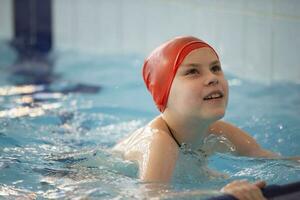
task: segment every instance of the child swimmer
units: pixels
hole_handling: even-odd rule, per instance
[[[172,178],[179,154],[180,147],[184,145],[194,152],[199,152],[206,157],[216,152],[228,152],[228,147],[222,143],[214,146],[214,149],[206,150],[203,148],[205,139],[210,135],[225,137],[235,148],[233,154],[241,156],[261,157],[274,158],[279,156],[262,148],[252,137],[242,130],[227,122],[219,120],[224,116],[228,100],[228,84],[223,73],[218,55],[214,49],[207,43],[195,37],[189,36],[184,36],[171,39],[154,50],[144,62],[143,71],[143,77],[147,88],[153,97],[155,103],[161,114],[155,118],[144,127],[136,131],[116,145],[113,150],[122,154],[124,159],[135,161],[139,164],[139,176],[142,181],[153,182],[169,182]],[[243,180],[238,180],[230,183],[223,187],[221,191],[232,195],[239,199],[265,199],[262,194],[260,188],[265,187],[265,181],[260,181],[253,184]]]

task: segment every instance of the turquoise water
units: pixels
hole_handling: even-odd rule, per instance
[[[78,199],[82,198],[99,199],[140,199],[150,197],[158,197],[168,199],[187,199],[205,197],[233,179],[247,178],[251,180],[264,179],[270,184],[282,184],[300,180],[300,166],[294,162],[236,157],[224,154],[218,154],[209,159],[209,167],[230,176],[226,179],[216,179],[203,181],[175,182],[169,186],[141,183],[137,178],[137,166],[133,163],[124,161],[110,153],[109,149],[120,139],[129,133],[145,124],[158,113],[142,81],[141,74],[142,57],[137,55],[123,55],[105,56],[85,55],[74,52],[62,52],[51,55],[55,62],[50,70],[39,67],[39,73],[45,73],[52,79],[48,83],[38,82],[37,84],[32,82],[32,73],[28,73],[36,63],[26,65],[26,73],[16,73],[20,66],[16,66],[16,56],[13,50],[1,43],[0,51],[0,198],[11,199]],[[276,83],[270,86],[242,80],[227,74],[230,86],[230,97],[228,110],[225,119],[248,131],[263,147],[287,156],[300,155],[300,125],[299,121],[300,109],[300,85],[289,83]]]

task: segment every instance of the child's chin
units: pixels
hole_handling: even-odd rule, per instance
[[[225,115],[225,111],[220,111],[215,113],[214,113],[210,116],[209,117],[211,121],[216,121],[222,119]]]
[[[217,116],[217,119],[215,120],[220,120],[221,119],[225,116],[225,112],[224,111],[221,115]]]
[[[194,116],[196,116],[202,119],[202,120],[209,121],[213,121],[211,122],[216,121],[222,119],[224,117],[226,109],[220,108],[219,109],[209,110],[200,110],[202,111],[198,113],[194,113]]]

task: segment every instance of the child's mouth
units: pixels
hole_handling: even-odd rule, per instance
[[[224,96],[222,92],[220,91],[214,91],[208,94],[208,95],[203,98],[203,100],[208,101],[209,100],[220,99]]]

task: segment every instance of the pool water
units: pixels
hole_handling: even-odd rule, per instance
[[[0,198],[11,199],[125,199],[140,199],[154,197],[165,199],[197,199],[216,194],[218,189],[232,180],[245,178],[252,180],[264,179],[270,184],[284,184],[300,180],[300,165],[292,161],[259,159],[232,156],[227,154],[216,154],[210,158],[208,164],[211,169],[228,175],[226,179],[222,178],[186,181],[175,181],[170,185],[142,183],[137,178],[138,170],[136,165],[110,153],[109,149],[119,140],[136,129],[144,125],[158,114],[141,78],[142,55],[113,55],[103,56],[89,55],[76,52],[61,52],[53,54],[45,66],[41,62],[23,63],[17,62],[15,52],[2,42],[0,49]],[[300,155],[299,143],[300,139],[300,85],[289,83],[277,83],[266,85],[239,79],[227,73],[230,87],[229,104],[225,119],[250,133],[265,148],[287,156]],[[39,67],[37,72],[33,72],[34,66]]]

